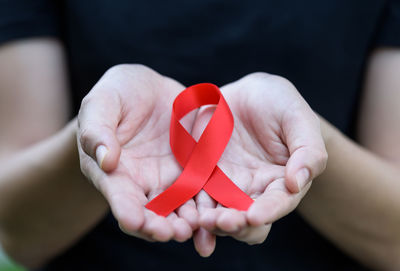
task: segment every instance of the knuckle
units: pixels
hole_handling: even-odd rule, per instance
[[[312,173],[312,177],[315,178],[325,170],[327,165],[328,158],[328,154],[325,148],[321,149],[315,150],[312,151],[312,155],[313,159],[311,164],[310,165],[310,169]]]
[[[293,83],[286,78],[278,75],[271,75],[271,77],[269,80],[270,86],[278,89],[281,91],[292,92],[296,92],[297,94],[297,90]]]
[[[113,66],[106,71],[106,75],[125,74],[129,74],[136,73],[134,74],[141,73],[150,73],[154,72],[153,70],[146,66],[141,64],[137,64],[136,63],[132,64],[120,64]]]
[[[88,112],[87,110],[89,106],[93,101],[93,99],[91,93],[90,93],[84,97],[81,102],[78,114],[78,128],[80,128],[85,119],[86,117],[87,119]]]
[[[84,110],[91,102],[90,94],[87,95],[83,98],[81,102],[79,111],[78,115],[78,119],[80,119],[82,116]]]
[[[117,73],[122,72],[129,71],[134,64],[119,64],[115,65],[109,68],[106,72],[106,74],[111,73]]]
[[[262,80],[269,79],[272,75],[268,73],[264,72],[254,72],[246,76],[247,78],[251,79],[255,80],[253,79]]]
[[[317,152],[316,156],[317,164],[320,165],[322,171],[323,170],[327,167],[326,166],[328,158],[328,154],[326,150],[324,149],[325,150],[321,150]]]
[[[87,106],[91,101],[91,95],[89,94],[87,95],[82,99],[81,104],[81,108],[83,108]]]
[[[268,73],[262,72],[254,72],[244,77],[244,80],[249,81],[249,83],[250,83],[262,86],[264,88],[270,84],[274,81],[274,77],[278,77],[276,76]]]
[[[273,83],[278,83],[289,82],[287,79],[281,76],[264,72],[254,72],[249,75],[250,78],[260,80],[264,82]]]
[[[259,87],[266,90],[273,89],[277,89],[281,90],[290,91],[296,90],[297,91],[294,85],[287,79],[281,76],[267,73],[265,72],[254,72],[244,77],[244,79],[249,81],[254,84],[259,85]]]
[[[126,234],[131,235],[136,232],[138,231],[137,227],[133,227],[133,225],[132,224],[127,221],[129,221],[128,217],[126,217],[122,215],[118,219],[119,228],[122,229],[120,230]]]

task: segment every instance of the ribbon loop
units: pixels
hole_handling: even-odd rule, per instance
[[[246,210],[252,204],[253,200],[241,190],[218,168],[217,163],[230,139],[233,130],[234,122],[233,117],[228,105],[222,95],[217,86],[208,83],[204,83],[189,87],[179,94],[174,101],[171,117],[170,130],[170,144],[172,152],[180,165],[184,168],[182,173],[172,185],[146,205],[147,208],[160,215],[166,216],[180,206],[193,197],[203,189],[212,197],[222,205],[240,210]],[[211,105],[212,103],[217,105],[213,115],[197,143],[192,137],[178,121],[191,111],[204,105]]]

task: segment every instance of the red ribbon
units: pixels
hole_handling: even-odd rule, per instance
[[[159,215],[166,216],[190,199],[203,189],[214,199],[224,206],[241,210],[247,210],[254,201],[232,182],[219,168],[217,164],[232,134],[234,123],[232,114],[226,102],[217,86],[208,83],[204,83],[189,87],[179,94],[176,98],[173,104],[170,127],[170,145],[173,153],[178,162],[184,169],[176,181],[167,189],[147,204],[146,207]],[[193,110],[204,105],[211,105],[216,104],[217,106],[213,115],[197,143],[179,122],[184,116]]]

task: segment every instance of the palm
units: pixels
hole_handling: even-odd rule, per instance
[[[218,164],[221,169],[229,176],[229,178],[245,192],[254,198],[263,193],[268,184],[277,179],[284,177],[284,166],[288,158],[288,149],[272,129],[269,135],[265,134],[260,137],[260,131],[255,127],[251,127],[253,121],[255,121],[254,117],[247,118],[248,113],[246,108],[244,111],[236,107],[234,102],[229,95],[225,92],[225,96],[234,116],[234,127],[232,135],[228,144]],[[194,128],[194,132],[197,138],[212,114],[213,108],[209,108],[199,111]],[[270,123],[274,122],[276,120],[271,120]],[[262,142],[259,141],[262,137]]]
[[[120,70],[108,72],[99,83],[101,87],[96,86],[89,96],[85,111],[80,113],[80,118],[90,125],[91,120],[85,120],[85,116],[90,115],[90,95],[95,96],[96,103],[91,103],[97,107],[92,110],[96,114],[105,113],[108,123],[114,123],[112,135],[117,143],[113,150],[120,149],[115,167],[107,173],[101,172],[88,155],[81,151],[81,163],[86,174],[106,197],[115,216],[119,222],[122,229],[128,233],[149,240],[167,241],[171,238],[182,241],[190,237],[193,229],[197,227],[197,213],[194,202],[190,201],[166,218],[161,217],[142,207],[150,200],[170,186],[177,178],[181,170],[172,153],[169,144],[169,129],[171,106],[174,98],[184,87],[173,80],[163,77],[148,69],[139,68],[132,71],[131,67],[127,70]],[[192,124],[195,112],[186,118],[188,124]],[[185,127],[190,131],[191,128],[184,123]],[[86,137],[81,134],[81,140]],[[116,90],[110,93],[110,89]]]
[[[150,240],[166,241],[172,238],[182,241],[190,237],[193,230],[197,228],[198,210],[201,214],[200,221],[201,228],[196,233],[194,242],[201,255],[207,256],[214,250],[215,240],[205,229],[223,234],[232,234],[235,238],[251,243],[257,243],[265,239],[269,224],[294,209],[310,185],[302,189],[294,176],[301,169],[312,169],[310,177],[314,177],[321,173],[326,163],[326,156],[319,128],[319,121],[292,85],[284,80],[262,74],[252,74],[221,89],[233,113],[235,121],[233,134],[218,164],[223,171],[244,191],[256,200],[247,213],[220,207],[202,190],[196,197],[196,204],[191,199],[166,219],[144,208],[145,204],[172,184],[180,174],[181,170],[170,150],[169,141],[169,127],[171,108],[174,98],[185,87],[171,79],[166,78],[143,66],[127,65],[111,69],[98,83],[84,100],[79,115],[80,128],[79,133],[81,164],[83,171],[107,199],[122,229],[133,235]],[[187,115],[181,124],[198,140],[212,114],[213,108],[209,107]],[[301,190],[300,193],[292,194],[286,187],[295,192]],[[96,165],[95,157],[103,171]],[[243,235],[243,229],[250,233]]]
[[[258,80],[252,76],[251,78],[247,77],[225,86],[221,89],[234,116],[234,129],[230,140],[218,164],[231,180],[256,201],[259,206],[250,209],[257,209],[257,215],[249,218],[249,214],[237,212],[218,205],[203,191],[198,195],[196,200],[198,207],[202,214],[201,225],[207,229],[221,235],[231,235],[240,240],[244,240],[250,243],[263,241],[268,233],[269,225],[255,231],[259,232],[252,237],[244,236],[240,229],[249,229],[249,224],[259,226],[271,223],[294,209],[306,192],[309,185],[299,193],[292,194],[284,183],[287,173],[287,163],[296,149],[294,140],[298,135],[289,129],[300,118],[305,119],[305,112],[311,111],[295,89],[287,82],[281,79],[277,80],[273,78]],[[209,107],[198,112],[193,131],[195,138],[199,136],[213,113],[213,108]],[[199,239],[198,244],[203,243]]]
[[[147,197],[146,201],[162,191],[172,184],[181,171],[169,147],[169,137],[170,105],[174,96],[178,93],[173,90],[165,90],[162,95],[156,96],[153,101],[140,108],[136,105],[130,104],[127,105],[128,110],[116,132],[121,144],[121,154],[119,163],[112,175],[125,176],[130,182],[136,189],[141,189]],[[143,116],[138,119],[138,115]],[[139,108],[142,112],[138,112]]]
[[[298,98],[294,95],[282,95],[282,90],[277,86],[273,88],[254,86],[250,84],[241,81],[225,86],[221,89],[234,116],[234,129],[231,138],[219,163],[222,170],[245,192],[255,198],[264,192],[269,185],[276,180],[280,181],[285,175],[285,166],[290,156],[290,152],[284,141],[285,137],[283,129],[282,116],[283,111],[291,104],[296,103]],[[197,116],[193,132],[197,138],[212,115],[213,108],[207,108],[200,111]],[[284,193],[290,194],[287,190],[285,186],[279,186]],[[287,99],[279,101],[278,97]]]
[[[240,84],[236,83],[224,87],[222,91],[234,115],[235,123],[234,130],[230,141],[220,162],[221,168],[234,180],[236,184],[255,199],[260,195],[277,179],[279,183],[285,176],[285,166],[290,156],[290,152],[284,140],[285,136],[283,131],[282,116],[283,109],[295,101],[296,97],[284,96],[288,100],[277,102],[278,97],[282,99],[281,89],[275,88],[266,89],[248,84],[244,87]],[[289,193],[284,185],[280,187],[284,193]]]

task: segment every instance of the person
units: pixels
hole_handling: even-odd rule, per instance
[[[370,268],[392,270],[398,269],[399,240],[397,142],[399,128],[396,124],[399,52],[386,46],[398,46],[398,1],[371,1],[362,2],[312,1],[307,5],[293,1],[236,2],[214,1],[165,3],[161,1],[107,3],[103,2],[60,2],[58,7],[46,1],[4,3],[0,23],[1,42],[30,37],[36,38],[4,43],[0,49],[1,103],[3,131],[1,142],[2,163],[0,171],[0,238],[5,249],[14,258],[30,267],[44,266],[43,270],[97,269],[102,270],[140,268],[153,269],[173,265],[177,268],[243,269],[362,270],[361,264]],[[206,260],[196,256],[188,243],[152,243],[120,233],[116,220],[107,212],[109,203],[122,228],[130,235],[137,235],[139,204],[133,204],[141,195],[132,189],[131,205],[127,205],[120,193],[111,193],[118,185],[107,181],[126,182],[128,178],[113,168],[130,160],[125,147],[121,150],[113,136],[134,132],[134,125],[143,120],[166,122],[165,108],[150,106],[156,101],[165,107],[184,85],[207,81],[223,86],[222,90],[236,117],[243,126],[240,131],[250,135],[249,123],[256,123],[260,131],[276,136],[284,127],[269,127],[273,114],[299,116],[303,122],[312,114],[293,86],[283,79],[261,73],[251,74],[257,70],[268,71],[290,79],[314,110],[321,115],[321,128],[329,159],[325,172],[317,179],[298,209],[300,216],[295,212],[276,222],[273,212],[255,212],[262,217],[246,215],[255,224],[261,220],[260,235],[251,241],[246,233],[258,233],[243,221],[243,214],[231,212],[220,207],[206,209],[199,222],[204,229],[194,238],[200,254],[206,256],[213,251],[213,233],[233,236],[249,243],[263,241],[272,221],[275,225],[268,239],[259,246],[251,246],[225,238],[218,238],[216,252]],[[194,225],[186,215],[203,211],[192,207],[201,203],[200,195],[196,202],[189,203],[173,217],[142,227],[140,238],[160,240],[175,239],[180,242],[190,237]],[[297,194],[296,178],[269,177],[283,195],[293,200],[276,203],[280,216],[294,208],[309,186]],[[141,63],[154,69],[138,65],[112,67],[96,85],[82,104],[79,131],[83,170],[108,201],[80,174],[75,134],[77,129],[76,119],[65,125],[68,118],[76,113],[82,98],[107,69],[122,62]],[[259,144],[263,138],[256,141],[244,140],[234,133],[226,157],[237,154],[250,143],[251,151],[271,150]],[[132,139],[130,149],[142,154],[148,138],[139,138],[159,127],[157,122],[145,122],[148,133],[140,133]],[[211,114],[209,110],[202,110],[187,122],[195,124],[191,131],[198,136]],[[114,134],[101,123],[116,126],[119,112],[128,112],[131,119]],[[324,153],[319,151],[316,170],[302,175],[307,182],[323,170]],[[133,173],[152,173],[144,164],[129,167]],[[288,153],[279,160],[267,160],[280,171],[288,157]],[[255,203],[270,202],[267,188],[264,194],[255,194]],[[315,131],[318,124],[314,119],[301,132]],[[70,87],[74,103],[70,114],[67,94]],[[284,135],[276,140],[282,151],[287,145]],[[302,106],[296,107],[283,103],[292,99]],[[315,135],[309,138],[318,147],[320,136]],[[152,112],[152,116],[131,114],[135,112]],[[287,129],[302,127],[291,121]],[[176,175],[178,169],[175,165],[168,174]],[[276,157],[276,153],[264,153],[264,157]],[[250,121],[245,121],[246,111],[250,112]],[[159,225],[171,225],[162,232]],[[232,225],[239,225],[241,237]],[[147,190],[151,197],[160,192]],[[225,163],[226,174],[230,172],[229,163]],[[247,180],[231,178],[246,185]],[[287,186],[292,193],[281,192]],[[260,178],[267,187],[265,175]],[[105,146],[97,149],[99,141]],[[363,81],[362,94],[358,91]],[[248,169],[238,172],[248,174]],[[273,207],[260,205],[268,210]]]

